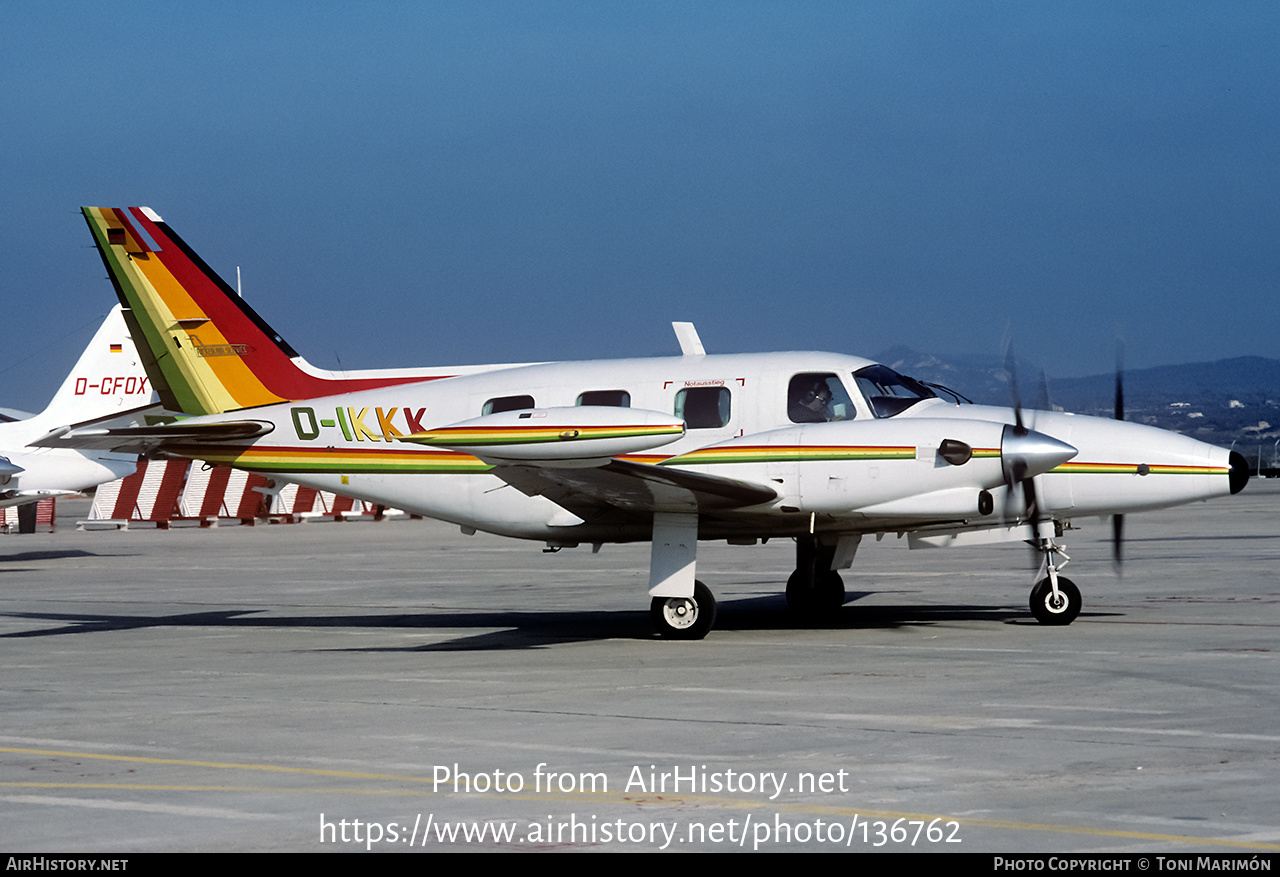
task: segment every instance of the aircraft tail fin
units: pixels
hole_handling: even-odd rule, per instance
[[[109,313],[47,407],[32,419],[48,426],[67,425],[124,414],[133,409],[147,406],[151,402],[152,388],[123,316],[121,306],[116,305]]]
[[[153,211],[145,207],[117,208],[83,207],[83,213],[122,305],[149,377],[166,408],[193,415],[210,414],[397,384],[423,378],[408,376],[349,379],[324,378],[299,368],[296,352]]]

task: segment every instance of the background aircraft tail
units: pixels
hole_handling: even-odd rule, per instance
[[[48,497],[71,494],[132,474],[136,467],[137,455],[111,450],[56,449],[32,443],[83,424],[109,428],[137,426],[153,408],[151,386],[122,315],[119,304],[112,309],[53,398],[42,412],[24,419],[0,424],[0,507],[23,506],[34,510],[32,503]],[[21,532],[34,532],[34,518],[24,511],[18,516]]]
[[[83,213],[116,290],[151,383],[167,409],[194,415],[215,413],[423,380],[421,374],[356,378],[325,378],[299,367],[297,353],[148,207],[110,208],[83,207]]]
[[[121,306],[117,305],[112,309],[47,407],[31,419],[46,428],[75,424],[123,414],[151,404],[152,387],[124,320]]]

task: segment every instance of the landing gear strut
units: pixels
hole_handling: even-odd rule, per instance
[[[695,581],[693,597],[654,597],[651,602],[651,620],[662,638],[689,640],[703,639],[713,626],[716,614],[716,602],[712,593],[701,581]]]

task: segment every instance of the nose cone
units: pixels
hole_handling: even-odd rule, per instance
[[[1238,452],[1232,451],[1229,458],[1229,478],[1230,494],[1235,495],[1242,491],[1249,480],[1249,467],[1244,457]]]
[[[1050,471],[1076,456],[1079,451],[1075,447],[1045,434],[1022,427],[1006,425],[1003,432],[1001,448],[1002,465],[1006,481],[1015,482]]]

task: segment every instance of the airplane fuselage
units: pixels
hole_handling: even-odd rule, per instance
[[[1015,421],[1012,409],[952,403],[941,398],[920,398],[891,416],[879,416],[855,376],[875,363],[853,356],[814,352],[785,353],[689,356],[538,364],[193,418],[186,423],[252,420],[272,423],[271,432],[244,446],[203,445],[182,453],[385,504],[481,530],[558,544],[649,539],[652,522],[641,516],[587,524],[547,497],[527,495],[493,473],[493,466],[481,456],[407,443],[401,438],[502,410],[568,408],[596,402],[683,416],[687,428],[682,438],[625,458],[769,485],[777,497],[752,507],[701,514],[701,538],[757,538],[806,532],[849,533],[901,530],[926,526],[998,524],[1008,513],[1001,462],[1002,429]],[[1042,514],[1061,519],[1156,508],[1231,493],[1228,451],[1175,434],[1135,424],[1057,412],[1027,412],[1027,426],[1075,447],[1079,453],[1039,478]],[[797,422],[788,401],[794,381],[805,374],[839,378],[848,394],[819,422]],[[939,459],[939,448],[949,439],[971,446],[973,458],[957,466]]]

